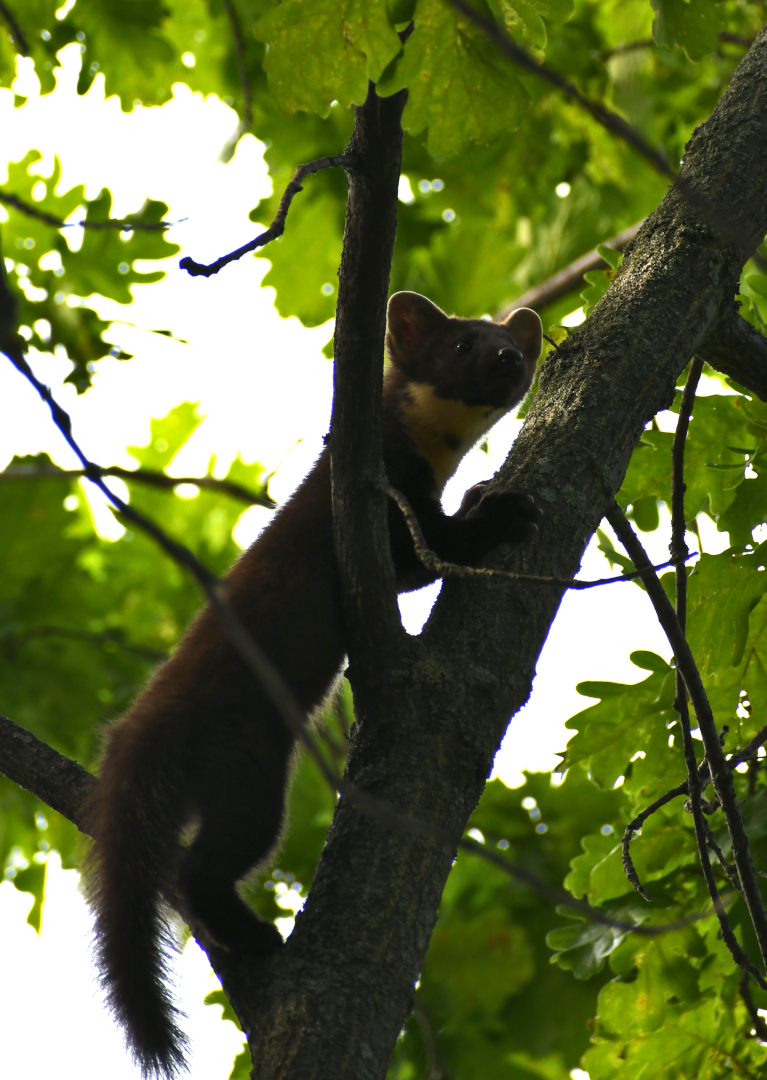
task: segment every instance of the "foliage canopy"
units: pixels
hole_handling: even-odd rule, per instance
[[[80,94],[100,78],[126,109],[167,102],[177,81],[235,105],[241,126],[263,141],[275,193],[252,209],[253,222],[268,223],[297,164],[342,151],[371,78],[383,96],[408,87],[400,212],[391,288],[421,291],[446,309],[471,317],[494,312],[592,247],[648,215],[668,184],[647,161],[542,80],[513,66],[474,25],[445,0],[86,0],[59,6],[58,0],[9,1],[17,26],[0,22],[0,85],[12,88],[18,63],[32,63],[44,94],[54,89],[59,50],[76,47],[81,52]],[[559,911],[485,862],[460,855],[449,880],[411,1018],[394,1052],[390,1080],[435,1076],[563,1080],[580,1064],[592,1079],[759,1076],[767,1062],[740,990],[741,977],[710,913],[657,938],[642,938]],[[15,458],[0,488],[0,680],[3,712],[63,753],[93,767],[99,723],[123,710],[158,659],[170,650],[199,602],[193,583],[145,538],[129,531],[115,543],[97,535],[77,480],[50,474],[48,459]],[[678,798],[653,815],[632,844],[637,871],[654,896],[649,905],[632,891],[621,864],[620,838],[629,819],[686,777],[674,703],[674,669],[657,655],[631,655],[643,676],[636,685],[583,682],[578,690],[595,702],[573,717],[562,785],[532,774],[520,790],[491,782],[470,824],[483,840],[539,876],[627,921],[645,925],[691,919],[708,910],[689,813]],[[618,111],[672,162],[680,161],[687,137],[709,114],[762,21],[763,4],[735,0],[487,0],[481,10],[590,97]],[[730,545],[698,559],[689,577],[689,638],[729,754],[763,727],[767,703],[767,406],[741,387],[711,380],[708,396],[698,398],[686,451],[685,517],[692,532],[700,515],[711,517]],[[16,196],[34,215],[6,202],[2,238],[9,283],[19,299],[18,321],[31,350],[66,349],[78,393],[91,392],[91,375],[110,349],[88,297],[98,294],[129,305],[132,285],[161,279],[161,262],[180,250],[156,225],[168,216],[166,204],[145,201],[120,228],[86,228],[78,251],[46,216],[95,224],[110,219],[111,193],[88,200],[81,185],[62,192],[59,167],[41,177],[36,147],[11,164],[0,194]],[[291,210],[284,239],[265,250],[279,311],[316,327],[333,316],[345,207],[344,177],[330,170],[307,180]],[[0,777],[0,854],[8,876],[38,899],[30,917],[39,924],[46,851],[55,846],[69,866],[77,860],[76,829],[27,793]],[[183,541],[213,570],[223,572],[238,552],[231,533],[243,508],[224,493],[202,488],[192,500],[129,480],[130,502]],[[275,882],[310,884],[335,801],[307,761],[294,780],[290,830],[275,863],[250,888],[250,898],[264,917],[284,916]],[[637,446],[619,498],[639,529],[654,530],[670,497],[670,450],[677,401]],[[172,472],[173,459],[200,420],[187,402],[154,423],[149,446],[130,448],[139,469]],[[756,867],[767,867],[767,782],[757,758],[736,774]],[[767,314],[764,260],[747,264],[741,284],[741,314],[760,329]],[[351,705],[343,695],[327,727],[331,751],[342,758]],[[266,492],[263,467],[236,460],[227,477],[259,494]],[[582,298],[589,313],[607,287],[619,258],[609,253],[610,269],[591,272]],[[754,957],[757,953],[742,901],[730,890],[726,899],[738,937]],[[549,333],[581,302],[574,292],[543,310]],[[726,856],[729,842],[718,810],[709,823]],[[606,532],[599,543],[618,568],[625,564]],[[767,1009],[767,994],[753,989],[754,1002]],[[413,20],[415,29],[403,44],[399,33]],[[244,1055],[232,1076],[248,1074]]]

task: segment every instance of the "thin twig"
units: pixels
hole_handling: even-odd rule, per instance
[[[613,503],[606,516],[635,566],[643,571],[642,577],[660,624],[667,636],[694,707],[716,794],[724,812],[731,838],[733,857],[743,889],[745,899],[763,958],[767,957],[767,917],[759,888],[759,884],[750,856],[749,843],[733,784],[731,771],[728,767],[702,680],[681,626],[644,549],[617,503]],[[737,962],[751,972],[756,971],[762,984],[767,988],[767,983],[730,933],[722,926],[723,936]],[[710,866],[706,845],[698,841],[704,875]],[[699,783],[697,767],[688,776],[693,800]],[[717,889],[712,873],[707,882],[710,891]],[[681,709],[687,709],[683,695],[677,702]]]
[[[388,483],[382,483],[379,488],[397,504],[402,513],[411,535],[416,555],[426,568],[440,577],[474,578],[479,577],[529,583],[539,585],[556,586],[581,591],[604,585],[633,580],[642,576],[642,572],[637,570],[622,574],[594,580],[584,580],[536,575],[486,568],[479,568],[443,561],[428,547],[416,516],[405,495]],[[675,564],[670,561],[659,565],[653,569],[664,569]]]
[[[224,9],[229,20],[234,41],[238,75],[241,87],[243,103],[243,109],[242,116],[235,130],[221,151],[221,160],[225,163],[231,159],[241,136],[250,128],[252,121],[252,94],[246,66],[244,41],[238,16],[232,0],[223,0]]]
[[[221,257],[210,264],[200,264],[188,256],[180,260],[179,266],[193,276],[211,276],[219,272],[224,266],[265,245],[283,234],[287,215],[295,194],[303,190],[302,182],[306,177],[324,169],[338,167],[348,169],[354,167],[355,157],[345,154],[324,157],[298,167],[283,194],[276,215],[267,230],[245,245]]]
[[[17,51],[22,55],[27,56],[30,50],[26,39],[10,10],[4,2],[0,0],[0,17],[5,21],[18,48]]]
[[[18,480],[57,478],[90,478],[94,474],[117,477],[129,481],[142,483],[156,487],[171,489],[183,484],[193,485],[200,488],[218,491],[251,505],[259,505],[269,509],[276,509],[276,502],[267,494],[257,494],[231,481],[218,479],[211,477],[174,477],[158,472],[142,469],[132,470],[116,466],[106,467],[98,466],[91,463],[90,468],[66,470],[56,466],[22,465],[12,466],[0,472],[0,483]]]
[[[620,116],[600,104],[589,99],[572,83],[563,76],[546,65],[539,63],[504,31],[494,19],[481,13],[464,0],[445,0],[456,10],[481,29],[500,51],[519,66],[545,80],[591,115],[600,125],[623,140],[646,159],[661,175],[672,179],[676,176],[664,156],[647,142],[644,137]]]
[[[130,218],[99,221],[82,220],[77,222],[67,222],[55,216],[30,205],[14,195],[0,191],[0,203],[11,206],[25,215],[41,221],[57,229],[80,227],[93,230],[108,229],[117,229],[123,231],[155,231],[169,229],[179,222],[144,222],[131,220]]]

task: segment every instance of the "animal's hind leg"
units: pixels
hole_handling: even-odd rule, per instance
[[[268,855],[279,835],[282,823],[287,767],[277,768],[273,759],[269,777],[243,753],[236,762],[232,756],[221,769],[211,768],[211,774],[219,781],[214,790],[204,791],[197,801],[200,815],[200,828],[191,846],[183,858],[179,874],[179,886],[188,903],[192,917],[201,923],[216,942],[231,949],[262,953],[274,951],[281,943],[280,934],[273,925],[258,918],[239,897],[235,889],[236,882]]]

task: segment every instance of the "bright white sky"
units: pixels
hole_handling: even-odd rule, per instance
[[[70,367],[66,359],[32,355],[33,367],[73,417],[75,435],[92,461],[132,466],[124,447],[149,441],[149,422],[184,400],[198,401],[206,419],[174,463],[179,475],[203,474],[213,452],[221,475],[236,452],[278,470],[270,489],[279,501],[287,497],[316,458],[328,423],[331,401],[331,365],[319,352],[332,334],[332,324],[307,331],[296,319],[282,320],[273,308],[273,290],[258,288],[269,263],[248,257],[210,279],[190,277],[177,269],[177,258],[168,261],[166,279],[158,285],[135,287],[132,307],[103,300],[94,305],[102,316],[171,331],[188,346],[116,322],[108,338],[136,355],[128,362],[101,360],[92,390],[80,398],[62,382]],[[42,99],[37,94],[36,79],[23,68],[16,89],[30,101],[14,110],[12,93],[0,90],[0,185],[6,178],[5,165],[35,147],[45,154],[40,173],[49,173],[54,149],[62,156],[62,191],[86,179],[90,198],[106,185],[113,191],[115,217],[137,210],[146,195],[169,203],[169,220],[187,219],[169,234],[192,257],[207,262],[257,234],[246,214],[270,188],[258,141],[246,136],[229,166],[216,159],[236,124],[235,113],[215,98],[205,100],[179,85],[167,106],[122,114],[116,98],[104,101],[101,75],[87,97],[74,93],[80,55],[70,46],[56,93]],[[62,871],[55,856],[50,862],[43,929],[40,937],[24,922],[31,898],[6,883],[0,885],[3,964],[0,970],[0,1021],[3,1033],[2,1072],[15,1080],[40,1080],[50,1074],[52,1052],[60,1080],[119,1080],[137,1075],[128,1064],[117,1032],[98,1004],[86,947],[87,915],[76,888],[76,873]],[[496,761],[496,770],[511,787],[523,782],[519,769],[551,769],[566,741],[565,720],[591,702],[575,693],[575,683],[588,678],[635,682],[644,675],[627,660],[632,649],[649,649],[669,657],[668,647],[642,591],[625,584],[566,596],[542,654],[531,700],[515,719]],[[178,961],[179,983],[195,1050],[191,1080],[225,1080],[241,1039],[234,1026],[218,1022],[219,1008],[202,1007],[202,997],[217,985],[201,952],[193,943]],[[0,469],[14,455],[46,451],[64,468],[77,465],[38,397],[10,365],[0,365]],[[493,474],[503,460],[519,424],[510,418],[491,433],[489,455],[470,453],[445,495],[446,509],[455,509],[465,488]],[[402,599],[403,621],[417,634],[439,587]],[[243,545],[250,542],[269,517],[256,507],[244,515],[236,534]],[[584,558],[582,577],[608,576],[609,566],[592,544]],[[121,529],[94,496],[91,506],[104,535],[118,535]],[[655,561],[667,559],[667,527],[644,539]],[[707,551],[724,546],[712,527],[703,534]],[[249,344],[243,345],[242,320],[249,321]],[[290,214],[301,214],[300,195]]]

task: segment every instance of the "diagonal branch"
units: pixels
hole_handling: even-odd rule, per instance
[[[211,276],[219,272],[223,267],[279,237],[284,233],[286,218],[294,196],[303,189],[301,184],[305,178],[327,168],[341,167],[347,170],[354,167],[355,161],[353,155],[346,153],[338,155],[327,156],[298,167],[283,194],[276,215],[268,228],[253,240],[209,264],[200,264],[188,256],[179,261],[180,269],[186,269],[191,276]]]
[[[0,761],[3,774],[65,817],[81,830],[80,813],[82,804],[95,785],[95,777],[75,761],[61,754],[26,730],[0,714]]]
[[[32,479],[65,478],[90,478],[94,475],[118,477],[127,481],[137,482],[160,488],[171,489],[183,484],[193,485],[200,488],[221,492],[250,505],[259,505],[269,509],[276,509],[276,502],[267,494],[253,492],[238,484],[228,480],[219,480],[213,477],[174,477],[158,472],[142,469],[132,470],[116,466],[104,467],[90,463],[89,468],[66,470],[57,466],[21,465],[12,466],[0,472],[0,483]]]
[[[588,113],[596,122],[621,139],[639,153],[663,176],[672,179],[676,176],[663,155],[649,144],[642,135],[621,117],[604,106],[587,98],[576,86],[556,71],[544,64],[540,64],[505,32],[494,19],[481,13],[465,0],[445,0],[458,12],[481,29],[502,53],[523,69],[543,79]]]

